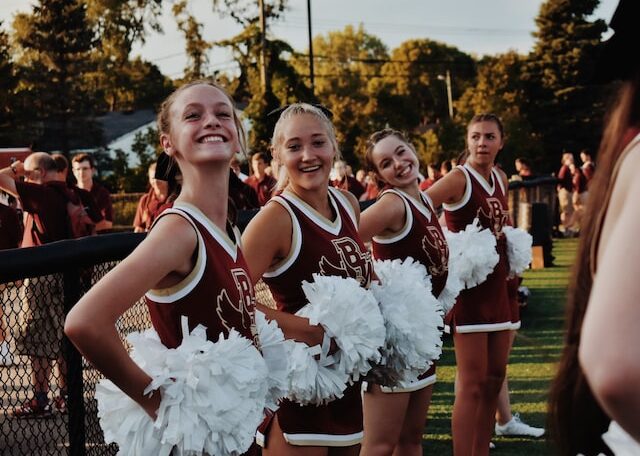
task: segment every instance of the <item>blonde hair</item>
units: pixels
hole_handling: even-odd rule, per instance
[[[295,103],[288,106],[280,115],[275,125],[271,142],[272,154],[279,164],[282,165],[278,152],[284,141],[284,123],[295,116],[307,114],[314,116],[325,128],[329,140],[334,149],[335,153],[334,161],[342,158],[338,146],[335,129],[333,123],[321,109],[307,103]],[[288,183],[289,179],[286,170],[284,166],[279,166],[278,179],[276,190],[280,191],[284,189]]]
[[[226,90],[221,85],[214,81],[209,79],[198,79],[182,85],[169,95],[161,105],[157,118],[157,122],[159,135],[165,134],[169,134],[171,129],[170,114],[171,109],[176,99],[181,93],[190,88],[199,85],[208,85],[221,91],[231,104],[233,113],[233,118],[238,134],[240,150],[246,157],[247,153],[247,143],[246,132],[241,120],[235,107],[235,102]]]

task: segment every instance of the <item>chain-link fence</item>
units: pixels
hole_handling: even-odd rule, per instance
[[[70,241],[63,241],[40,247],[0,252],[0,337],[0,394],[0,456],[63,455],[116,455],[118,446],[105,444],[97,416],[97,405],[94,397],[96,384],[103,376],[83,359],[62,333],[65,315],[81,296],[86,292],[135,247],[145,235],[121,233]],[[147,308],[142,298],[117,321],[117,328],[123,342],[131,332],[143,330],[151,326]],[[261,281],[256,287],[257,298],[262,303],[273,306],[271,294]],[[48,391],[45,401],[36,401],[34,395],[35,389]]]

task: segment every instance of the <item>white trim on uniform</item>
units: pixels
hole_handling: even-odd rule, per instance
[[[354,226],[357,230],[358,224],[357,220],[354,207],[348,199],[340,190],[333,187],[329,187],[329,192],[333,194],[336,199],[341,202],[346,211],[349,215]]]
[[[461,199],[457,202],[449,204],[443,202],[443,208],[448,211],[452,212],[462,208],[467,204],[470,198],[472,191],[472,187],[469,173],[467,171],[462,165],[458,165],[455,169],[460,169],[463,173],[465,177],[466,181],[465,191]]]
[[[297,434],[283,433],[284,438],[289,444],[297,446],[315,446],[338,447],[343,447],[355,445],[361,442],[363,438],[363,430],[357,433],[344,435],[318,434]],[[260,431],[256,431],[255,440],[260,447],[265,447],[265,436]]]
[[[488,194],[492,196],[494,195],[496,186],[495,185],[496,180],[493,174],[493,167],[491,174],[491,180],[492,180],[491,184],[477,171],[472,167],[466,163],[463,165],[463,167],[473,175]]]
[[[342,220],[335,200],[336,199],[330,196],[329,200],[336,214],[336,220],[331,221],[318,212],[295,194],[286,191],[279,195],[295,206],[301,211],[317,225],[321,228],[334,235],[337,235],[340,231],[342,227]],[[328,195],[332,195],[330,191]]]
[[[177,284],[171,287],[162,289],[152,289],[147,292],[145,296],[157,303],[169,303],[177,301],[187,295],[193,290],[203,277],[207,260],[207,256],[204,241],[197,227],[191,218],[180,209],[171,208],[163,211],[162,216],[173,213],[187,220],[193,227],[197,235],[198,243],[198,252],[195,265],[191,272],[182,280]]]
[[[497,169],[495,167],[491,169],[494,176],[494,180],[497,181],[500,187],[502,192],[505,196],[507,195],[507,191],[505,188],[503,180],[500,176]]]
[[[511,323],[511,329],[513,330],[517,330],[521,328],[521,322],[519,319],[519,321]]]
[[[456,325],[455,332],[462,334],[470,333],[487,332],[493,332],[507,330],[512,330],[512,324],[509,320],[508,322],[479,324],[461,325],[460,326]]]
[[[361,431],[356,433],[343,435],[327,434],[297,434],[283,433],[284,438],[289,445],[302,446],[315,446],[338,447],[344,447],[356,445],[362,441],[363,437],[363,431]]]
[[[302,231],[298,220],[293,211],[289,205],[288,200],[279,196],[275,196],[269,201],[274,201],[286,209],[290,216],[292,223],[292,231],[291,246],[288,254],[284,259],[270,270],[263,273],[263,277],[270,278],[278,276],[288,270],[298,257],[302,246]]]
[[[428,377],[415,381],[403,386],[389,387],[380,385],[381,392],[389,394],[398,393],[404,393],[417,391],[432,385],[437,382],[437,374],[434,373]],[[368,391],[369,386],[369,382],[363,381],[361,385],[361,392],[364,393]]]
[[[238,240],[234,241],[230,239],[226,232],[217,227],[209,218],[196,207],[187,203],[182,202],[174,204],[174,208],[184,211],[195,219],[205,227],[212,236],[229,255],[235,262],[237,260],[238,250]]]
[[[409,203],[397,189],[386,189],[378,198],[380,199],[384,194],[391,193],[395,194],[402,200],[405,207],[405,224],[399,232],[393,235],[389,236],[372,236],[374,241],[379,244],[391,244],[397,242],[405,237],[410,231],[413,224],[413,215],[409,205]]]

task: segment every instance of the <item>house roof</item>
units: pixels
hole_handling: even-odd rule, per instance
[[[150,109],[139,110],[126,112],[110,112],[102,116],[96,118],[102,129],[105,143],[108,144],[115,140],[132,131],[155,120],[156,116],[155,112]]]

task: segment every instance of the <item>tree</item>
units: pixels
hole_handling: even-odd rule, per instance
[[[223,16],[229,16],[245,28],[251,25],[257,25],[259,20],[259,11],[257,7],[258,3],[256,0],[212,0],[213,10],[219,13]],[[264,1],[265,11],[265,17],[268,19],[278,19],[286,9],[288,0]]]
[[[525,108],[534,129],[540,136],[547,170],[557,169],[560,155],[564,150],[575,151],[584,148],[596,149],[599,132],[593,125],[600,125],[603,113],[602,90],[590,83],[597,53],[606,24],[602,20],[588,21],[600,0],[547,0],[541,6],[536,22],[538,29],[534,34],[536,42],[523,75],[523,80],[527,83],[528,101]]]
[[[149,31],[162,32],[158,19],[161,13],[161,0],[84,0],[87,5],[87,18],[99,39],[99,44],[92,53],[91,58],[95,65],[95,71],[85,75],[87,83],[100,99],[104,100],[105,106],[96,107],[100,110],[119,111],[149,107],[149,104],[138,105],[137,100],[138,85],[134,77],[142,65],[140,60],[131,62],[129,57],[134,43],[144,43]],[[167,84],[155,77],[148,82],[154,86],[146,88],[146,93],[155,92],[161,97],[164,92],[157,89]],[[153,73],[154,65],[147,64],[149,73]],[[157,103],[163,98],[156,98],[153,103]]]
[[[332,111],[339,144],[345,159],[353,165],[357,165],[363,152],[367,136],[375,130],[384,126],[384,119],[379,115],[383,112],[380,108],[378,94],[382,93],[381,68],[388,59],[387,49],[380,39],[365,32],[363,27],[346,26],[342,31],[329,32],[326,36],[316,36],[313,41],[315,60],[315,93],[319,101],[325,105]],[[302,75],[307,73],[307,57],[300,56],[293,60],[295,66]]]
[[[17,125],[14,125],[14,120],[17,114],[15,110],[17,104],[15,98],[15,89],[18,83],[16,72],[9,43],[9,36],[2,28],[2,21],[0,21],[0,143],[7,145],[13,144],[20,145],[16,131]]]
[[[236,37],[216,43],[218,46],[230,48],[233,56],[239,67],[240,74],[231,84],[230,89],[236,102],[247,104],[243,114],[251,121],[251,128],[249,138],[250,147],[254,150],[267,151],[276,119],[268,114],[285,104],[297,101],[314,101],[311,94],[309,87],[305,85],[301,77],[290,62],[290,57],[293,53],[293,49],[284,41],[267,39],[265,43],[269,57],[267,70],[270,75],[271,84],[266,88],[266,94],[262,90],[259,69],[261,43],[260,30],[256,24],[250,24]]]
[[[494,113],[500,117],[504,125],[506,137],[506,145],[498,158],[505,168],[512,169],[515,158],[520,156],[527,157],[538,162],[538,155],[541,147],[538,135],[535,135],[522,107],[527,103],[527,94],[525,85],[522,80],[523,69],[527,63],[526,57],[518,54],[514,50],[494,57],[486,57],[478,63],[478,76],[476,86],[469,87],[455,104],[461,127],[465,127],[467,122],[476,114],[490,112]],[[536,168],[540,167],[541,163],[536,163]]]
[[[173,5],[172,10],[177,22],[179,28],[185,36],[186,44],[187,65],[184,70],[184,78],[187,80],[199,79],[205,76],[205,69],[208,63],[207,53],[212,44],[203,39],[202,32],[202,24],[198,23],[194,17],[187,10],[187,4],[186,0],[182,0]]]
[[[90,117],[92,104],[91,94],[82,83],[82,76],[90,70],[90,53],[94,47],[95,37],[86,19],[86,5],[75,0],[40,0],[34,6],[31,14],[22,14],[16,17],[14,25],[16,43],[22,49],[18,56],[22,79],[19,90],[26,93],[35,121],[45,122],[42,135],[33,141],[36,147],[48,150],[59,149],[68,154],[74,138],[86,138],[100,134]]]

